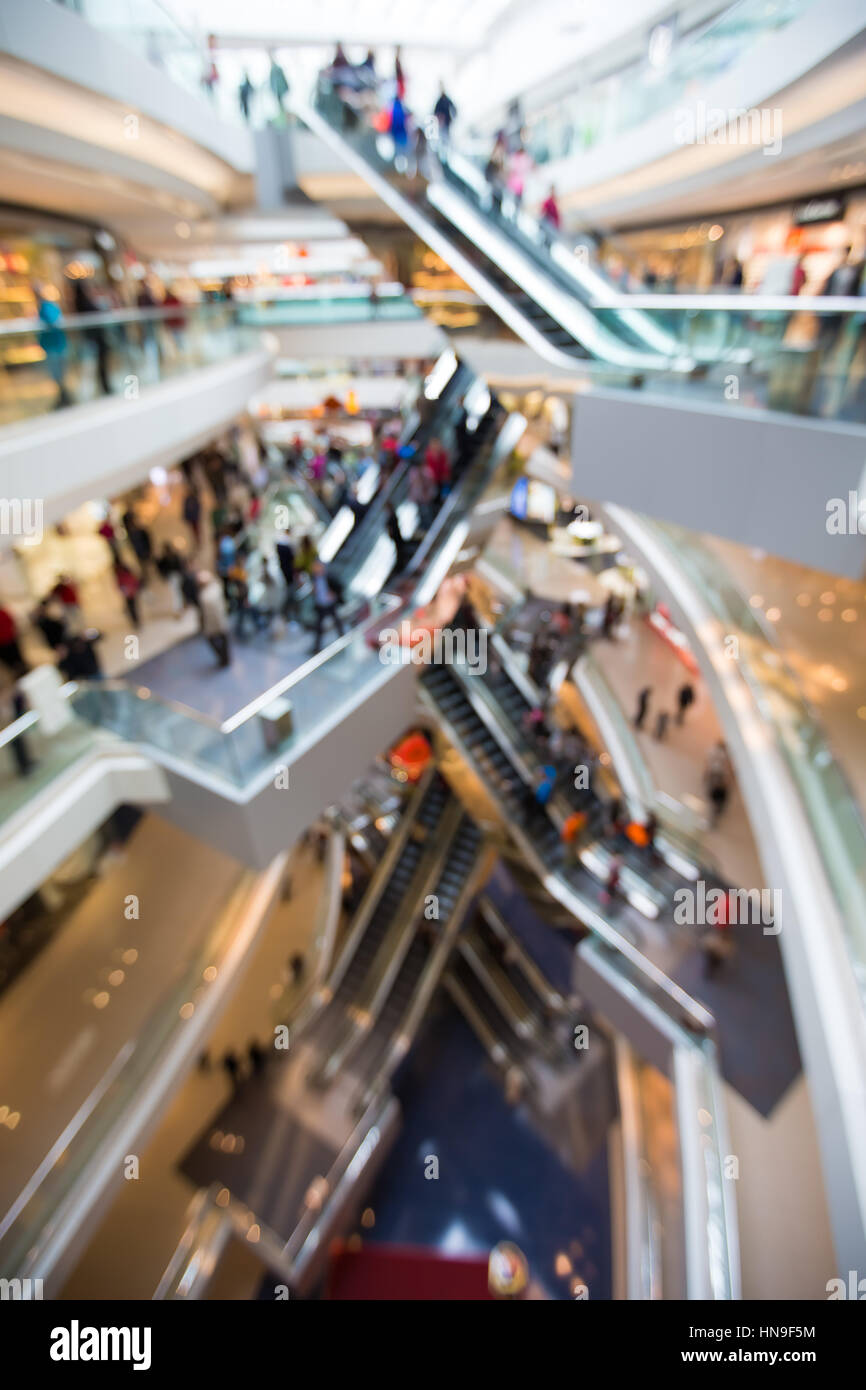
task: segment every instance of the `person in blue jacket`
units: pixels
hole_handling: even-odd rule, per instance
[[[39,320],[45,326],[39,337],[39,342],[45,354],[46,367],[58,388],[58,397],[55,408],[61,408],[71,403],[71,398],[65,384],[65,379],[68,351],[68,343],[66,334],[60,326],[62,314],[59,304],[54,300],[48,298],[41,289],[36,291]]]

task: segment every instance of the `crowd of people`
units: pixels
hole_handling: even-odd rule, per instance
[[[366,118],[378,132],[391,136],[397,170],[432,177],[431,140],[438,160],[447,161],[452,141],[452,129],[458,116],[458,108],[442,82],[431,111],[422,115],[409,104],[407,76],[399,46],[396,50],[392,69],[379,73],[375,51],[369,50],[361,63],[351,63],[342,45],[338,44],[331,62],[323,74],[342,102],[344,129],[350,129]],[[510,105],[505,122],[497,132],[484,168],[493,210],[501,214],[506,196],[514,213],[521,209],[528,180],[535,166],[525,144],[521,106],[517,100]],[[562,230],[562,218],[556,188],[552,184],[537,211],[542,240],[549,245]]]
[[[231,665],[233,640],[305,629],[311,634],[311,655],[320,651],[328,633],[341,637],[345,631],[344,594],[337,567],[322,562],[314,532],[281,524],[273,531],[262,510],[269,485],[284,476],[309,485],[333,516],[344,506],[353,510],[358,523],[397,469],[405,469],[407,498],[417,506],[416,533],[423,534],[450,490],[454,458],[467,444],[465,410],[460,411],[451,445],[434,435],[421,444],[402,442],[402,417],[387,414],[372,421],[370,445],[348,448],[337,424],[331,429],[320,426],[309,441],[296,436],[279,458],[269,457],[254,430],[235,428],[228,438],[183,461],[172,533],[160,539],[150,505],[133,496],[119,507],[107,506],[95,532],[105,545],[108,569],[130,631],[137,634],[143,623],[142,598],[150,594],[149,611],[168,609],[177,619],[194,610],[199,632],[214,652],[217,670]],[[24,647],[41,663],[46,652],[66,680],[102,680],[101,632],[86,616],[78,581],[61,572],[26,618],[0,606],[0,665],[9,696],[7,715],[14,718],[25,708],[18,683],[32,666]],[[394,544],[393,576],[402,572],[411,554],[413,537],[405,536],[393,503],[384,508],[384,527]],[[377,470],[370,486],[364,483],[369,468]]]
[[[92,374],[97,393],[107,395],[124,388],[131,368],[137,374],[150,362],[149,374],[161,371],[164,361],[175,360],[187,351],[190,306],[180,298],[173,287],[149,273],[122,290],[116,285],[98,282],[93,275],[64,276],[60,284],[41,282],[32,286],[39,324],[37,338],[46,371],[58,388],[53,408],[59,409],[76,403],[76,395],[88,397],[92,388],[82,389],[81,364],[91,362],[86,375]],[[167,311],[160,315],[150,315],[135,321],[118,316],[107,322],[103,315],[131,309]],[[207,300],[232,298],[231,283],[225,282],[219,292],[209,292]],[[70,327],[67,321],[67,315],[83,316],[86,324]],[[72,374],[73,361],[78,365],[78,373]],[[118,371],[118,362],[123,362],[123,372]]]

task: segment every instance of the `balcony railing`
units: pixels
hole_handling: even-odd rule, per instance
[[[35,318],[0,322],[0,424],[14,423],[110,395],[134,400],[144,388],[220,362],[256,347],[261,334],[239,322],[236,306],[229,301],[189,305],[175,305],[144,309],[112,310],[62,316],[56,325],[48,325]]]

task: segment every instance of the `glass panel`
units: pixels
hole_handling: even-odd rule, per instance
[[[238,324],[234,304],[218,302],[205,304],[69,315],[50,327],[36,320],[14,320],[0,325],[0,425],[25,419],[111,394],[134,398],[141,390],[194,369],[211,365],[256,347],[259,334]]]
[[[119,43],[135,51],[185,89],[201,95],[217,95],[205,81],[210,64],[206,46],[184,29],[175,16],[157,0],[57,0],[67,8],[72,9],[95,28],[107,33]],[[240,115],[232,108],[220,111],[220,116],[239,121]]]
[[[130,1104],[152,1081],[152,1070],[178,1031],[186,1026],[187,1014],[179,1012],[183,1006],[196,1005],[207,988],[203,971],[214,968],[219,972],[236,936],[237,910],[231,903],[200,944],[174,969],[174,979],[169,979],[159,1004],[140,1029],[139,1034],[124,1047],[104,1079],[106,1088],[90,1112],[84,1106],[77,1117],[78,1126],[54,1164],[0,1238],[0,1266],[5,1274],[40,1275],[41,1241],[50,1238],[64,1201]],[[240,890],[255,877],[250,873],[239,885]]]
[[[88,723],[76,719],[54,734],[46,735],[37,715],[27,714],[0,732],[0,821],[4,821],[21,810],[56,777],[97,746],[101,737]]]
[[[323,74],[313,100],[318,113],[398,193],[438,226],[450,209],[463,230],[450,234],[483,274],[494,281],[525,318],[527,295],[494,264],[496,243],[485,241],[485,228],[500,232],[522,255],[520,278],[541,269],[538,299],[530,315],[534,329],[573,360],[574,372],[589,384],[682,395],[715,403],[731,399],[732,388],[741,407],[856,421],[866,420],[866,375],[861,348],[866,313],[857,299],[783,296],[744,296],[724,291],[706,296],[622,295],[582,245],[575,251],[546,226],[527,214],[500,183],[491,183],[483,169],[464,155],[431,139],[426,151],[414,152],[369,125],[369,114],[344,92],[339,96]]]
[[[693,92],[704,88],[763,44],[771,44],[779,32],[806,12],[815,0],[744,0],[728,8],[724,14],[698,32],[686,35],[674,48],[667,62],[659,66],[646,59],[590,84],[552,107],[530,114],[526,124],[528,150],[538,164],[564,157],[576,146],[585,150],[621,135],[681,103],[688,109]]]
[[[301,742],[307,742],[323,725],[344,717],[375,688],[382,677],[383,667],[373,632],[401,603],[392,596],[383,596],[362,607],[363,615],[356,626],[252,703],[248,713],[238,722],[210,720],[196,711],[153,695],[149,690],[115,681],[79,685],[71,698],[77,714],[90,723],[107,729],[132,742],[140,742],[241,788],[269,769],[275,772],[281,761]],[[272,707],[283,698],[292,705],[291,729],[283,731]]]
[[[862,993],[866,999],[866,828],[854,797],[826,741],[818,719],[805,700],[796,677],[784,661],[760,618],[734,583],[723,564],[704,547],[697,536],[671,523],[663,524],[641,520],[672,553],[723,626],[723,631],[739,636],[738,668],[747,682],[797,786],[840,911],[854,970]]]

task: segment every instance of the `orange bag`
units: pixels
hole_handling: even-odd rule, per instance
[[[380,133],[386,133],[390,130],[391,118],[390,109],[385,108],[377,112],[372,119],[373,128]]]
[[[572,842],[583,829],[587,821],[587,813],[583,811],[575,811],[567,818],[562,827],[561,832],[561,837],[564,843],[568,844]]]
[[[625,833],[632,843],[641,848],[646,848],[649,843],[649,836],[645,826],[636,822],[630,822],[625,829]]]

